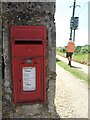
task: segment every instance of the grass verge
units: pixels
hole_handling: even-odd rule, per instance
[[[73,61],[79,62],[79,63],[83,64],[87,64],[90,59],[90,53],[80,54],[74,53],[73,56]],[[66,53],[61,52],[57,51],[56,50],[56,54],[62,56],[62,57],[66,57]]]
[[[68,71],[76,77],[81,80],[82,80],[86,82],[88,82],[88,75],[84,73],[84,72],[77,69],[78,68],[68,66],[65,62],[57,60],[56,62],[59,66],[63,67],[66,71]]]
[[[89,53],[88,55],[88,53],[84,54],[80,54],[74,53],[73,56],[73,60],[77,61],[84,64],[87,64],[88,60]]]

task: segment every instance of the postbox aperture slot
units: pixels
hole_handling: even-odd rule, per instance
[[[16,39],[15,44],[19,45],[17,44],[22,45],[26,44],[35,45],[42,45],[42,41],[38,41],[32,40],[34,41],[24,40],[17,40]]]

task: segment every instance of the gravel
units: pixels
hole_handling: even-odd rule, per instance
[[[78,79],[68,72],[66,71],[61,67],[57,65],[56,68],[57,75],[56,82],[56,91],[55,100],[56,110],[57,112],[60,116],[60,118],[88,118],[88,85],[85,84],[84,81],[82,81]]]

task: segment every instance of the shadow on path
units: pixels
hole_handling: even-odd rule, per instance
[[[82,69],[81,67],[71,66],[69,67],[73,68]],[[56,62],[59,62],[62,61],[57,58],[56,59]]]
[[[62,60],[60,60],[56,58],[56,62],[60,62]]]
[[[81,67],[71,66],[73,68],[81,69]]]

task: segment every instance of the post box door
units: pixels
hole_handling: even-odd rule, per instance
[[[26,102],[45,102],[44,99],[45,94],[44,91],[44,84],[45,84],[43,72],[44,72],[43,58],[38,58],[33,61],[36,63],[28,64],[23,64],[25,61],[21,59],[22,60],[19,60],[15,58],[14,61],[13,66],[14,70],[13,77],[15,74],[14,81],[15,85],[14,86],[14,99],[15,103]],[[16,69],[16,66],[18,66],[18,69]]]

